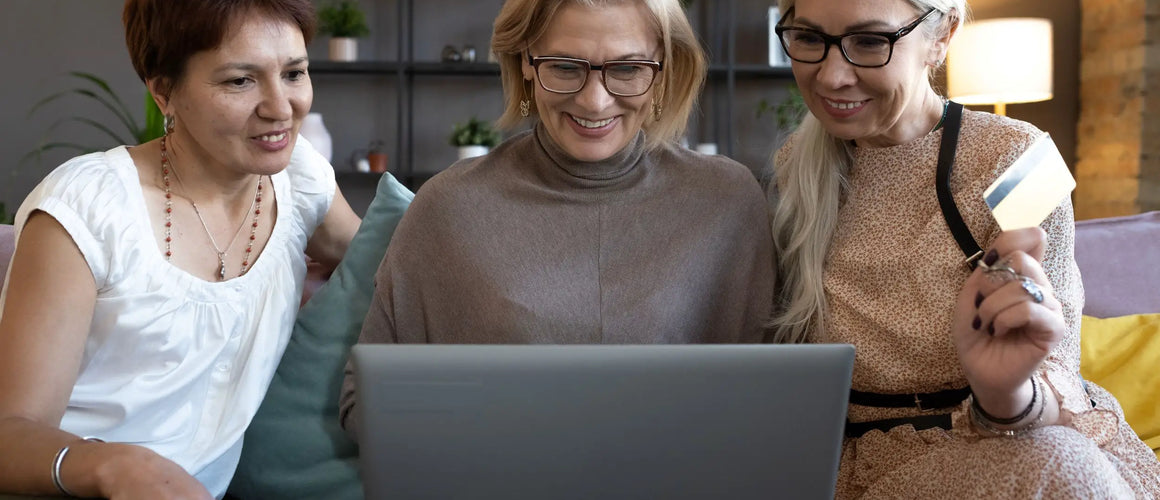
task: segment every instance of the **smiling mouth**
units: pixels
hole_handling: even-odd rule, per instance
[[[281,133],[269,135],[264,135],[256,137],[256,139],[263,142],[272,143],[276,143],[284,140],[287,136],[287,132],[281,132]]]
[[[860,108],[864,106],[868,101],[845,102],[841,102],[833,101],[828,99],[824,99],[825,102],[829,107],[841,110],[851,110]]]
[[[571,115],[568,115],[572,120],[581,126],[588,129],[595,129],[603,127],[612,122],[615,118],[609,118],[601,120],[593,121],[588,120]]]

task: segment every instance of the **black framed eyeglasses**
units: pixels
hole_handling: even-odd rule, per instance
[[[930,9],[916,20],[894,32],[855,31],[836,36],[827,34],[815,29],[777,25],[775,30],[786,53],[793,60],[804,63],[819,63],[826,58],[832,45],[837,45],[845,59],[852,65],[867,68],[883,67],[891,61],[894,45],[899,39],[911,33],[936,10]]]
[[[648,91],[654,83],[656,74],[662,70],[662,62],[643,60],[619,60],[607,61],[600,65],[592,65],[588,60],[573,58],[552,56],[534,57],[528,52],[528,62],[535,70],[541,87],[546,91],[561,94],[570,94],[579,92],[584,86],[591,71],[601,71],[601,82],[610,95],[622,97],[633,97],[642,95]]]

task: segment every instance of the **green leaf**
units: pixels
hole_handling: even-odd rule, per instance
[[[87,146],[65,141],[58,141],[43,143],[22,158],[21,163],[34,157],[39,160],[43,152],[53,149],[64,148],[87,152],[103,150],[120,145],[135,145],[147,142],[163,135],[163,118],[155,103],[146,91],[144,126],[140,126],[132,113],[104,79],[90,73],[74,71],[67,74],[71,77],[81,81],[82,86],[54,93],[36,102],[29,110],[27,114],[30,118],[52,103],[69,98],[78,98],[98,103],[103,109],[112,114],[112,118],[96,116],[68,116],[56,120],[45,131],[45,136],[51,136],[65,123],[72,122],[79,123],[98,131],[109,138],[111,143]]]
[[[39,145],[34,149],[25,154],[19,161],[20,165],[34,157],[39,162],[43,153],[51,150],[60,149],[70,149],[75,150],[82,154],[98,151],[99,149],[87,146],[69,142],[51,142]]]
[[[370,33],[366,20],[365,15],[358,6],[357,2],[350,0],[343,0],[336,2],[332,2],[318,10],[319,33],[333,37],[350,37],[354,38],[366,36]]]
[[[116,104],[116,108],[110,107],[115,112],[119,111],[132,122],[131,115],[125,105],[107,83],[106,81],[90,73],[74,71],[69,74],[90,81],[104,91],[107,96],[111,97]],[[134,121],[133,128],[137,127]]]
[[[501,138],[500,134],[491,127],[489,123],[480,120],[475,117],[471,117],[466,123],[456,124],[452,127],[452,132],[449,138],[450,144],[455,147],[474,145],[482,145],[490,148],[497,146]]]
[[[756,108],[756,116],[759,120],[766,113],[773,113],[775,122],[780,130],[788,130],[796,128],[808,110],[800,91],[795,85],[790,85],[787,89],[786,97],[776,104],[771,104],[767,99],[761,99]]]
[[[72,116],[59,119],[49,126],[46,133],[54,132],[62,124],[70,122],[75,122],[88,125],[106,135],[117,144],[129,144],[125,139],[103,123],[97,121],[90,118],[77,116]]]

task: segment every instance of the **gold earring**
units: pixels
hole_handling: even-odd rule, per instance
[[[663,109],[661,104],[654,98],[652,104],[652,112],[654,121],[659,121],[661,117]]]
[[[169,114],[163,116],[163,126],[165,133],[172,133],[175,127],[175,119],[173,115],[167,115]]]
[[[530,115],[530,101],[527,97],[530,91],[525,93],[523,97],[519,102],[520,112],[521,117],[526,118]],[[528,85],[525,85],[523,90],[528,88]],[[524,81],[527,82],[527,80]]]

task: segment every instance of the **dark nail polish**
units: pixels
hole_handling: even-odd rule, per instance
[[[985,264],[989,266],[995,263],[998,259],[998,255],[996,250],[992,249],[985,254],[983,261]]]
[[[976,330],[979,330],[981,326],[981,320],[977,315],[973,320],[972,324],[972,328]]]
[[[994,325],[993,324],[989,324],[991,325],[988,325],[988,334],[993,336],[995,333]]]
[[[977,308],[980,306],[984,299],[983,295],[979,292],[977,292],[975,300],[975,307]]]

